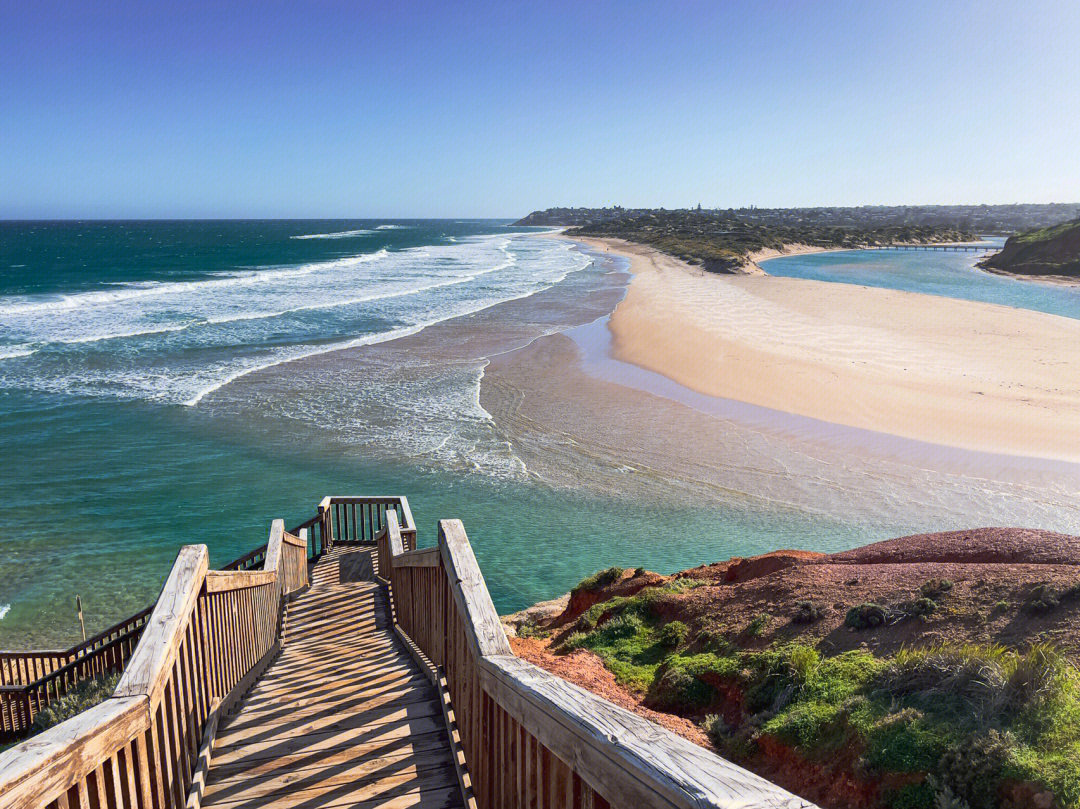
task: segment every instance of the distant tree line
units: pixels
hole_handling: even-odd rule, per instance
[[[568,235],[612,237],[649,245],[692,264],[700,265],[711,272],[736,272],[747,263],[749,254],[762,249],[783,249],[785,245],[800,244],[826,248],[853,248],[910,243],[934,243],[976,240],[976,232],[954,226],[901,223],[863,224],[838,224],[827,219],[789,223],[748,219],[742,214],[725,211],[657,209],[645,212],[634,211],[581,224],[569,230]]]

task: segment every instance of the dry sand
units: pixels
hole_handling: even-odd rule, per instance
[[[616,357],[664,375],[693,390],[831,422],[959,448],[1080,462],[1080,321],[1030,311],[891,290],[761,275],[727,276],[708,274],[645,246],[609,239],[578,239],[597,249],[615,251],[630,257],[634,279],[610,321]]]

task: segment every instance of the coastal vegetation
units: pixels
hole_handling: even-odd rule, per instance
[[[1066,223],[1024,232],[1010,237],[1001,251],[981,262],[980,266],[992,271],[1023,276],[1051,276],[1073,278],[1080,278],[1080,219]]]
[[[670,577],[636,571],[591,591],[588,608],[572,598],[563,613],[534,623],[514,648],[542,665],[574,655],[569,671],[587,671],[591,657],[646,711],[664,712],[698,730],[720,753],[825,806],[903,809],[1022,807],[1080,807],[1080,677],[1074,627],[1080,616],[1075,564],[1080,563],[1080,539],[1048,535],[1020,560],[984,533],[972,532],[964,559],[949,558],[946,544],[907,542],[852,556],[786,552],[696,568]],[[1057,542],[1046,566],[1025,564]]]
[[[720,215],[766,226],[837,227],[864,229],[903,226],[925,226],[955,228],[970,232],[1004,235],[1065,222],[1080,217],[1080,203],[1052,204],[882,206],[788,208],[696,208],[692,212],[713,215]],[[521,226],[587,226],[614,219],[635,218],[654,213],[656,209],[630,208],[612,206],[603,208],[559,207],[535,211],[514,224]]]
[[[659,209],[631,212],[582,224],[567,231],[569,236],[591,236],[617,238],[648,245],[691,264],[700,265],[708,271],[724,273],[739,272],[750,260],[751,254],[763,250],[781,250],[790,245],[805,245],[820,248],[852,248],[915,243],[939,243],[976,240],[976,232],[954,226],[930,225],[868,220],[862,224],[838,224],[825,220],[810,219],[796,222],[777,221],[750,217],[725,211]]]

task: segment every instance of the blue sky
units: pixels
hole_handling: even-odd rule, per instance
[[[677,2],[292,2],[0,2],[0,218],[157,217],[517,216],[548,205],[705,206],[1078,201],[1080,191],[1080,2]]]

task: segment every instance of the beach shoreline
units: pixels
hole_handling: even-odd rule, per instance
[[[1080,393],[1060,385],[1061,378],[1080,378],[1080,363],[1066,348],[1080,338],[1080,321],[1033,311],[894,290],[762,275],[713,275],[645,246],[614,239],[572,237],[593,250],[616,253],[629,261],[633,275],[626,296],[609,319],[615,358],[658,373],[694,391],[834,423],[961,449],[1074,462],[1080,459]]]

